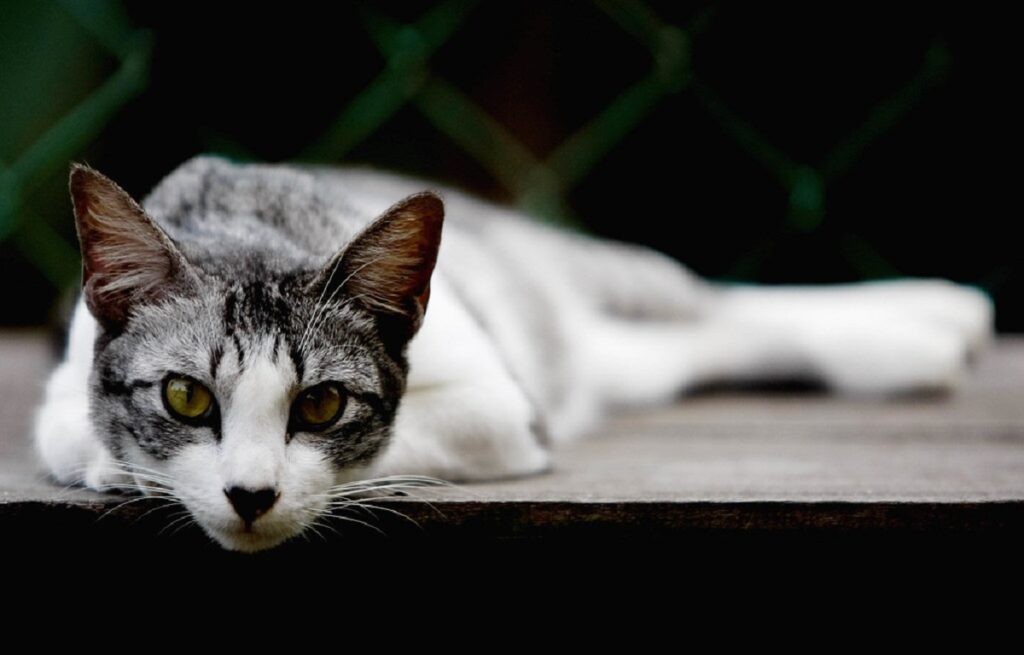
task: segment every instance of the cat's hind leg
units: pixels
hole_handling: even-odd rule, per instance
[[[985,292],[973,287],[938,278],[905,278],[832,285],[817,287],[789,287],[791,294],[795,289],[803,293],[810,291],[840,298],[844,297],[853,302],[868,302],[885,306],[934,327],[952,331],[965,341],[970,354],[976,353],[989,345],[994,334],[994,306],[992,300]]]
[[[828,385],[840,391],[855,393],[894,393],[951,389],[958,385],[965,373],[969,355],[985,347],[994,335],[994,306],[990,297],[978,289],[944,280],[924,279],[905,279],[822,286],[728,287],[721,290],[715,311],[716,317],[735,325],[777,334],[788,334],[791,343]]]
[[[924,284],[909,281],[802,287],[721,287],[698,319],[678,321],[634,321],[605,316],[583,334],[589,369],[587,376],[606,404],[635,404],[666,401],[686,389],[712,382],[764,382],[799,379],[820,382],[839,392],[879,394],[952,389],[963,376],[968,352],[991,339],[993,308],[985,295],[960,285]]]

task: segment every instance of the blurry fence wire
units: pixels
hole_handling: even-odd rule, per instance
[[[583,228],[567,200],[568,194],[668,96],[689,93],[751,159],[768,170],[789,199],[783,228],[792,231],[814,231],[825,221],[825,188],[850,168],[865,147],[904,117],[949,72],[950,53],[938,37],[928,46],[921,69],[900,89],[868,111],[860,124],[818,161],[802,161],[764,135],[699,78],[691,64],[691,42],[712,23],[713,9],[704,10],[683,25],[669,24],[642,0],[598,0],[577,10],[603,12],[608,20],[622,29],[649,58],[649,73],[628,87],[544,157],[538,156],[468,95],[431,68],[431,56],[458,32],[479,3],[468,0],[448,0],[426,11],[418,20],[405,24],[392,19],[371,4],[359,6],[360,24],[387,63],[377,77],[340,110],[323,134],[290,157],[291,161],[341,161],[364,140],[387,128],[389,120],[402,108],[411,106],[506,189],[522,209],[554,223]],[[45,179],[66,176],[67,167],[133,97],[147,90],[153,33],[133,27],[116,0],[53,0],[49,10],[62,14],[59,20],[77,25],[77,39],[86,39],[111,62],[111,72],[104,82],[78,98],[17,153],[0,150],[0,192],[0,249],[16,252],[57,289],[74,283],[80,270],[76,244],[54,227],[65,215],[37,215],[26,202]],[[868,241],[850,233],[843,253],[864,277],[896,276],[901,272]],[[754,277],[769,242],[736,258],[731,276]],[[27,134],[38,116],[21,116]],[[5,127],[13,135],[20,128],[14,121]],[[233,153],[247,152],[243,143]]]
[[[66,175],[69,161],[96,137],[130,98],[145,89],[148,81],[148,65],[151,42],[148,32],[132,29],[114,1],[62,0],[58,3],[67,13],[116,64],[116,70],[102,85],[92,90],[56,120],[11,162],[0,161],[0,244],[8,240],[54,285],[60,288],[74,280],[80,271],[78,248],[59,234],[50,222],[58,217],[33,215],[22,203],[49,177]],[[6,76],[12,71],[8,66]]]

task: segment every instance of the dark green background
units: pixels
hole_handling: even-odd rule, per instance
[[[170,169],[200,151],[262,161],[354,161],[375,163],[458,184],[552,221],[661,248],[706,277],[774,283],[825,283],[898,276],[939,276],[982,287],[995,297],[999,330],[1022,331],[1024,275],[1013,223],[1018,219],[1019,100],[1014,20],[987,9],[828,3],[828,7],[766,3],[754,9],[716,3],[610,2],[287,3],[283,5],[0,0],[0,324],[41,324],[50,319],[60,293],[75,289],[79,263],[66,185],[69,162],[88,161],[140,198]]]

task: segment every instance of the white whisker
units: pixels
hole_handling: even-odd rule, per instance
[[[340,507],[355,506],[363,508],[370,508],[393,513],[411,522],[422,530],[422,526],[416,521],[407,515],[394,509],[362,502],[349,502],[334,502],[330,503],[330,507]]]
[[[331,281],[336,273],[338,267],[343,260],[345,256],[337,256],[330,274],[324,283],[319,297],[314,307],[314,314],[307,325],[299,344],[299,350],[304,347],[307,335],[310,333],[318,312],[322,306],[324,294],[330,286]]]
[[[109,509],[96,519],[96,522],[100,521],[108,515],[117,510],[125,506],[141,501],[150,500],[150,498],[143,496],[139,497],[134,497],[126,501],[120,503]]]
[[[358,273],[367,266],[377,262],[387,257],[389,255],[383,255],[361,265],[347,276],[332,292],[325,302],[317,307],[307,329],[307,333],[311,335],[317,330],[322,323],[326,314],[326,309],[334,299],[337,293]],[[325,290],[329,285],[329,279],[324,289]],[[332,271],[331,277],[332,279],[335,271]],[[301,344],[304,348],[305,343]]]
[[[343,516],[333,512],[328,513],[324,513],[324,517],[331,519],[336,519],[350,521],[361,524],[374,530],[383,536],[387,536],[384,532],[375,526],[355,518],[347,516]]]
[[[182,521],[186,521],[179,529],[189,524],[189,521],[195,522],[195,520],[189,511],[185,510],[183,515],[167,524],[158,532],[158,536],[162,534],[173,526],[182,522]],[[167,536],[172,536],[178,532],[176,530]]]

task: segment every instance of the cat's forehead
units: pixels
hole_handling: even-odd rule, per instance
[[[317,346],[302,342],[306,335],[300,334],[287,335],[279,332],[273,333],[236,333],[230,337],[225,337],[210,350],[208,358],[197,352],[191,361],[200,375],[223,390],[235,390],[247,380],[260,380],[271,386],[296,389],[328,380],[344,380],[350,388],[373,391],[379,387],[379,367],[368,357],[366,346],[353,339],[344,340],[330,347]]]
[[[217,372],[222,362],[236,361],[243,370],[247,361],[257,356],[274,360],[286,359],[292,363],[300,379],[335,366],[340,359],[353,360],[378,357],[379,343],[373,318],[355,303],[343,300],[314,297],[293,280],[244,279],[212,283],[198,292],[180,295],[159,304],[140,308],[120,348],[138,357],[148,358],[161,367]]]
[[[221,313],[222,330],[229,335],[240,331],[254,333],[295,332],[304,324],[317,300],[307,289],[309,275],[297,272],[274,275],[262,269],[254,271],[250,270],[240,274],[234,279],[221,279],[214,285]]]

